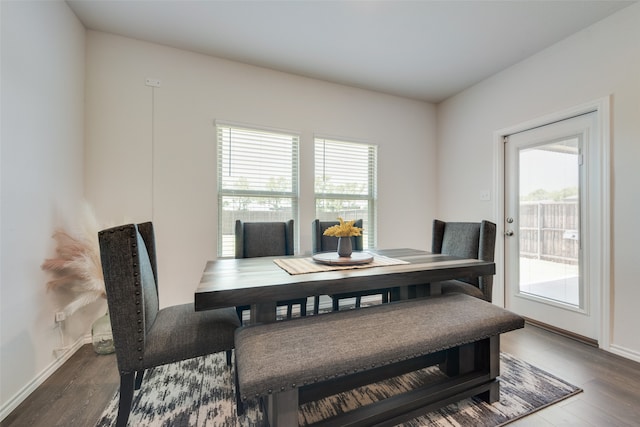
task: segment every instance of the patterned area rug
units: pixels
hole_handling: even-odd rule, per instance
[[[224,352],[213,355],[164,366],[147,371],[141,389],[135,393],[129,426],[230,426],[263,426],[263,414],[256,405],[249,405],[243,417],[236,416],[232,368],[226,366]],[[427,414],[402,425],[408,427],[420,426],[431,427],[458,426],[499,426],[510,422],[578,393],[582,390],[546,372],[508,354],[501,353],[500,401],[492,405],[475,399],[468,399]],[[337,413],[341,413],[354,408],[441,377],[442,373],[436,367],[422,370],[303,405],[299,412],[300,425],[306,425]],[[98,422],[97,427],[115,426],[119,396],[117,392]]]

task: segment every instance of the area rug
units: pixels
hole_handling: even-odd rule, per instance
[[[264,425],[263,414],[256,404],[249,405],[243,417],[236,415],[233,379],[233,368],[226,366],[224,352],[160,367],[147,371],[141,389],[136,392],[129,421],[129,426],[183,426],[248,427]],[[490,405],[474,398],[467,399],[414,419],[401,425],[406,427],[483,426],[498,426],[506,424],[578,393],[582,390],[534,366],[505,353],[501,353],[500,401]],[[299,425],[305,425],[354,408],[441,377],[442,373],[435,367],[422,370],[303,405],[299,412]],[[117,392],[98,422],[97,427],[115,426],[119,396]]]

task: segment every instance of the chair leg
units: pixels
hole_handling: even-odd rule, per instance
[[[236,306],[235,309],[241,324],[243,323],[243,313],[245,309],[245,307],[243,306]]]
[[[305,302],[300,304],[300,315],[302,316],[306,316],[307,314],[307,300],[305,300]]]
[[[313,314],[319,314],[319,312],[320,296],[315,295],[314,300]]]
[[[287,319],[291,319],[292,317],[292,312],[293,304],[287,304],[287,313],[286,315]]]
[[[116,424],[116,427],[126,427],[130,413],[132,405],[134,391],[135,373],[131,372],[132,373],[121,373],[120,378],[120,389],[119,406]]]
[[[231,366],[232,360],[232,350],[227,350],[226,353],[226,362],[227,366]]]
[[[238,377],[237,366],[237,362],[234,376],[235,382],[235,389],[236,407],[237,415],[240,416],[244,414],[244,405],[241,399],[241,398],[238,385],[239,384]]]
[[[388,303],[389,301],[389,293],[390,292],[386,291],[382,293],[382,303]]]
[[[339,299],[336,297],[332,297],[332,310],[335,311],[339,311]]]
[[[361,306],[361,296],[357,296],[355,302],[355,306],[356,308],[360,308]]]
[[[145,370],[141,370],[136,372],[135,381],[135,390],[139,390],[141,386],[142,381],[144,376]]]

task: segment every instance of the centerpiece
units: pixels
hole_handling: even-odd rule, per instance
[[[360,236],[362,235],[362,228],[354,226],[355,220],[345,221],[340,217],[338,217],[339,223],[326,229],[322,235],[338,237],[337,252],[340,257],[351,257],[353,251],[352,248],[352,241],[351,237]]]

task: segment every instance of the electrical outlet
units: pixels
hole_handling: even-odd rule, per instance
[[[56,312],[55,315],[55,322],[58,323],[63,321],[66,320],[66,316],[64,312]]]
[[[490,190],[484,190],[480,191],[480,200],[483,201],[489,201],[491,198],[491,194]]]

